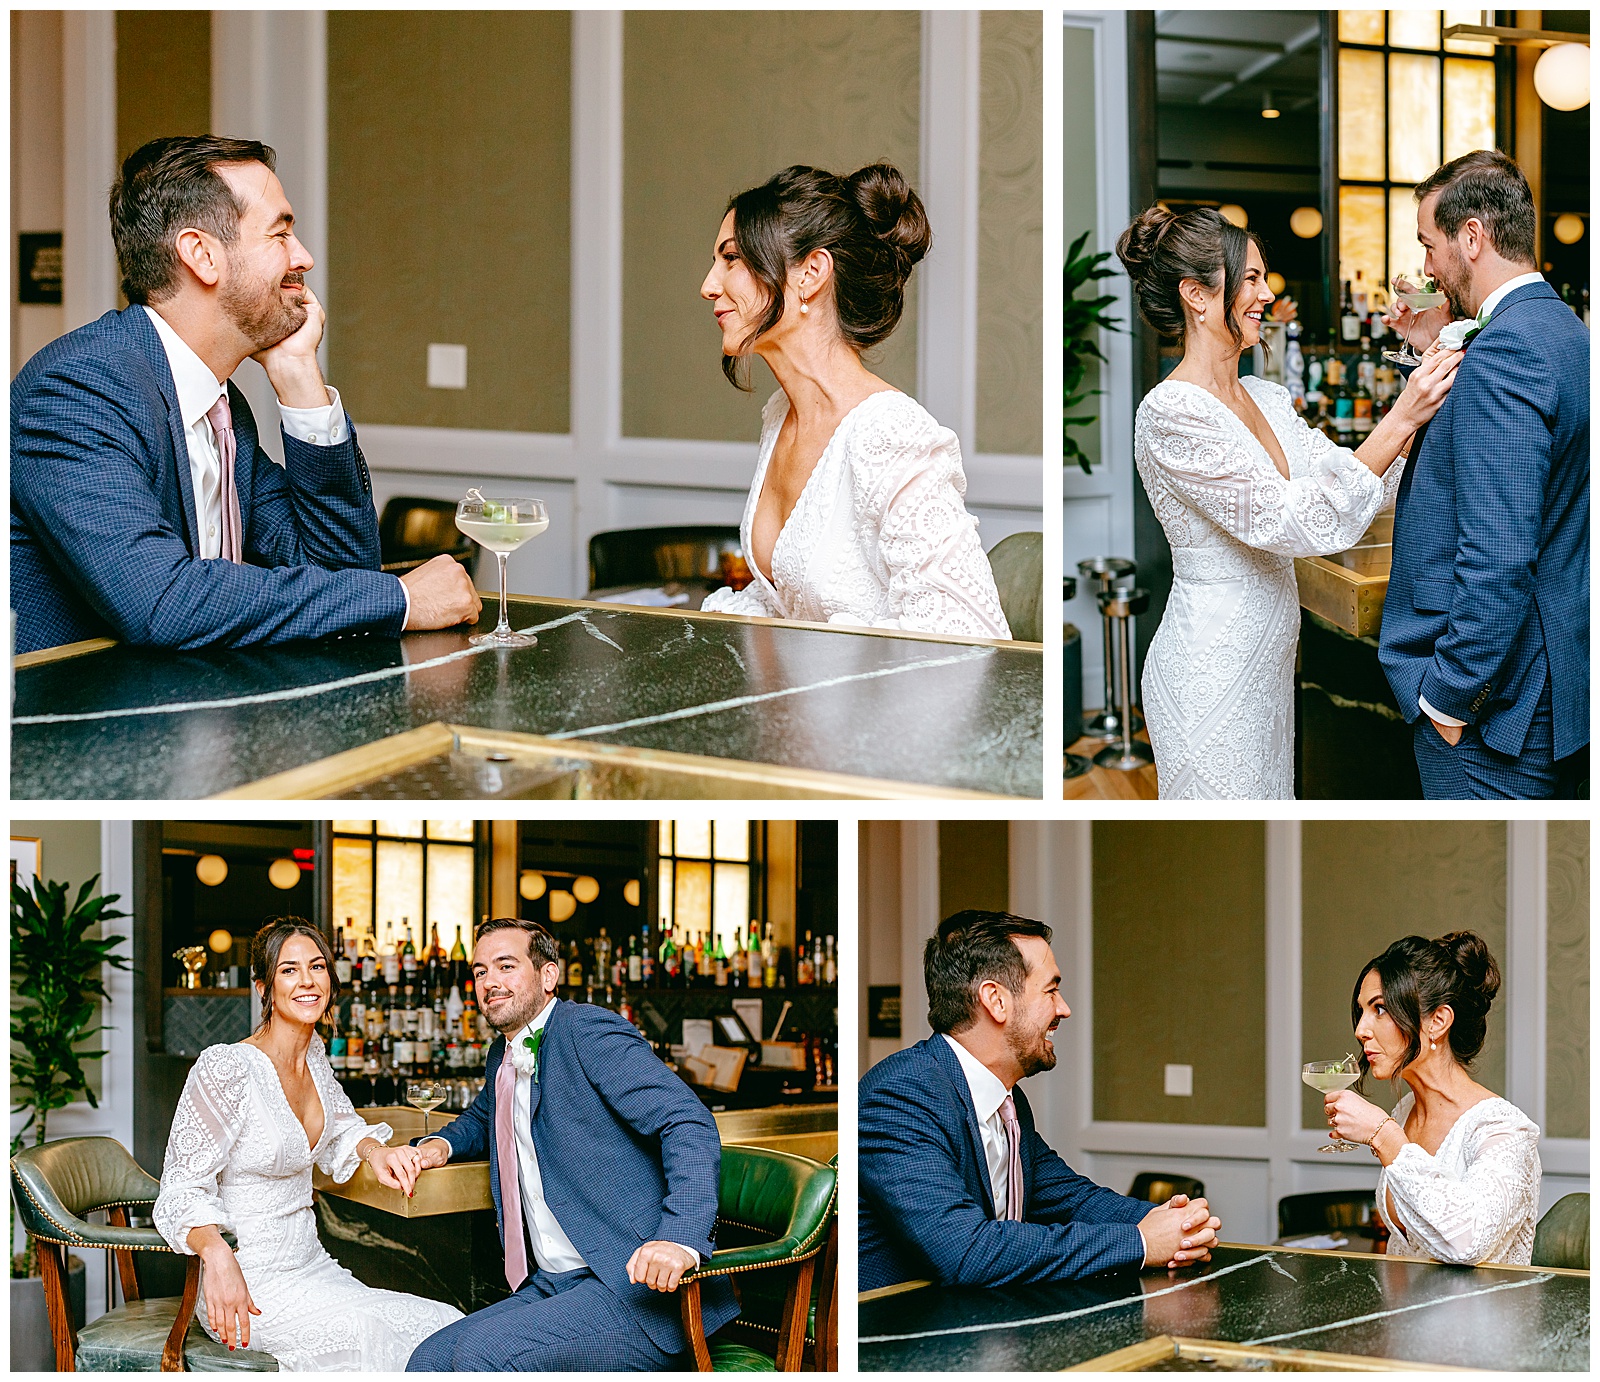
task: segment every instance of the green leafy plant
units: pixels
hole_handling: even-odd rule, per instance
[[[1064,461],[1076,461],[1086,474],[1091,473],[1091,461],[1070,431],[1093,422],[1097,415],[1092,411],[1074,415],[1092,397],[1104,393],[1101,389],[1083,389],[1083,382],[1090,360],[1107,362],[1094,337],[1095,329],[1119,330],[1118,319],[1107,316],[1107,309],[1115,302],[1114,296],[1078,297],[1079,291],[1099,280],[1115,276],[1115,271],[1105,266],[1112,257],[1110,252],[1083,254],[1089,234],[1086,230],[1070,246],[1064,271],[1064,420],[1063,433]]]
[[[86,1096],[91,1107],[98,1107],[94,1092],[89,1086],[83,1063],[102,1059],[107,1051],[79,1049],[82,1042],[108,1028],[94,1024],[97,1000],[110,1000],[101,978],[104,965],[128,970],[130,957],[112,952],[128,939],[120,935],[88,936],[93,927],[129,915],[113,907],[121,895],[94,895],[100,878],[98,874],[83,885],[69,908],[66,883],[35,881],[31,891],[13,883],[11,893],[10,957],[13,992],[11,1025],[13,1113],[28,1111],[28,1119],[11,1138],[13,1155],[23,1146],[23,1134],[33,1128],[33,1145],[45,1143],[48,1114]],[[13,1276],[31,1275],[32,1243],[26,1253],[13,1260]]]

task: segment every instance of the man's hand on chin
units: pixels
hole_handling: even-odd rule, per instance
[[[679,1245],[663,1241],[652,1241],[644,1244],[630,1257],[626,1269],[629,1280],[637,1284],[644,1284],[655,1290],[666,1292],[675,1291],[683,1274],[693,1268],[695,1263],[691,1254]]]
[[[301,283],[301,302],[307,310],[305,320],[297,330],[272,346],[256,352],[251,356],[264,368],[281,404],[292,408],[324,408],[332,402],[324,383],[316,353],[325,329],[325,312],[309,285]]]
[[[1458,744],[1462,736],[1464,726],[1443,725],[1430,717],[1430,722],[1443,740],[1452,748]]]

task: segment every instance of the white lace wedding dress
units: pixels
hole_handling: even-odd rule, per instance
[[[1291,799],[1293,794],[1293,668],[1301,614],[1292,558],[1338,552],[1354,545],[1381,508],[1392,505],[1404,464],[1398,457],[1380,479],[1356,457],[1301,420],[1282,386],[1251,376],[1242,381],[1272,428],[1290,469],[1286,480],[1256,437],[1222,401],[1198,385],[1167,379],[1149,392],[1138,409],[1135,431],[1135,464],[1173,552],[1173,586],[1159,627],[1149,646],[1142,678],[1143,712],[1156,762],[1159,792],[1162,799]]]
[[[771,581],[749,560],[753,582],[740,592],[724,586],[707,596],[703,609],[786,619],[995,638],[1011,637],[988,561],[977,536],[977,522],[964,508],[965,481],[957,438],[908,395],[885,390],[863,400],[841,420],[777,538],[771,554]],[[756,472],[741,525],[743,552],[751,554],[751,525],[775,443],[789,407],[781,389],[766,403]]]
[[[186,1236],[194,1227],[213,1224],[236,1234],[238,1263],[260,1315],[250,1318],[251,1347],[273,1355],[282,1371],[401,1371],[418,1343],[463,1315],[453,1305],[364,1285],[329,1256],[318,1239],[311,1192],[313,1163],[337,1181],[347,1181],[357,1168],[356,1144],[369,1135],[386,1144],[393,1131],[386,1125],[367,1125],[335,1080],[320,1039],[313,1038],[307,1060],[326,1115],[316,1148],[308,1147],[305,1131],[289,1105],[273,1063],[266,1053],[248,1043],[215,1045],[203,1051],[188,1077],[171,1128],[153,1222],[175,1252],[192,1255]],[[203,1292],[196,1315],[207,1328]]]
[[[1452,1264],[1475,1265],[1484,1262],[1529,1265],[1537,1226],[1541,1173],[1538,1127],[1510,1102],[1492,1097],[1469,1108],[1453,1126],[1433,1156],[1408,1143],[1379,1177],[1378,1204],[1392,1234],[1386,1250],[1395,1255],[1427,1257]],[[1403,1130],[1414,1104],[1414,1094],[1407,1092],[1391,1115]]]

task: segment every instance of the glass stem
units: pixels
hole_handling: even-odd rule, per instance
[[[503,635],[511,632],[508,619],[507,606],[507,554],[497,552],[499,571],[500,606],[498,623],[495,632]]]

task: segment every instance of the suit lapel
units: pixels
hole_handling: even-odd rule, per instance
[[[235,484],[240,510],[240,524],[241,554],[249,550],[249,534],[256,439],[253,425],[241,426],[241,417],[254,422],[248,399],[230,380],[225,386],[234,427],[236,449],[235,468]]]
[[[174,466],[181,497],[186,538],[191,554],[199,552],[197,517],[187,439],[178,402],[174,378],[161,340],[143,307],[131,304],[121,318],[129,323],[134,340],[153,371],[166,407],[169,432],[174,448]]]
[[[988,1171],[988,1163],[970,1087],[958,1059],[943,1034],[936,1034],[928,1040],[935,1062],[952,1086],[952,1094],[963,1111],[969,1146],[975,1156],[984,1199],[990,1206],[991,1218],[1000,1217],[994,1204],[992,1183]]]

